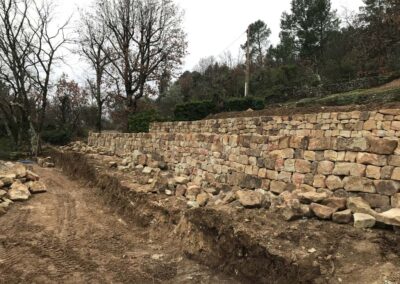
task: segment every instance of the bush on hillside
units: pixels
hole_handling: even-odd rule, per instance
[[[67,130],[59,129],[52,129],[50,130],[45,130],[42,135],[42,140],[47,143],[55,145],[65,145],[71,142],[72,135]]]
[[[136,114],[130,116],[128,121],[129,125],[129,131],[133,133],[138,133],[149,132],[150,125],[151,123],[156,121],[160,121],[158,113],[154,110],[146,110],[148,111],[143,111]]]
[[[212,101],[211,100],[207,100],[205,101],[199,101],[182,104],[177,105],[174,112],[175,116],[175,119],[179,121],[190,121],[199,120],[203,119],[209,115],[216,112],[217,110],[216,104]]]
[[[174,112],[175,116],[175,120],[180,121],[191,121],[205,119],[208,115],[220,112],[245,111],[249,109],[258,110],[264,109],[265,105],[264,100],[262,99],[251,97],[245,98],[234,98],[223,101],[222,105],[218,107],[217,103],[210,100],[193,102],[177,105]]]

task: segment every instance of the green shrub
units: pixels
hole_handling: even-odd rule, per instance
[[[71,140],[72,136],[67,130],[61,129],[54,129],[50,130],[45,130],[42,135],[42,140],[47,143],[49,143],[55,145],[63,145],[67,144],[72,141]]]
[[[223,111],[245,111],[251,108],[251,109],[256,110],[260,110],[265,108],[265,104],[263,99],[256,98],[252,97],[248,97],[244,98],[237,98],[229,99],[224,102],[224,107]]]
[[[217,108],[215,103],[214,102],[210,100],[205,100],[207,101],[201,101],[193,102],[182,104],[177,105],[174,112],[175,116],[175,119],[179,121],[190,121],[199,120],[203,119],[209,115],[216,112]]]
[[[157,121],[159,121],[159,117],[157,112],[154,110],[147,110],[149,111],[144,111],[130,116],[128,123],[129,123],[129,131],[133,133],[138,133],[149,132],[150,124],[151,123]]]
[[[263,99],[251,97],[246,98],[232,98],[224,101],[223,106],[219,106],[214,102],[210,100],[193,102],[177,105],[174,112],[175,116],[175,120],[180,121],[191,121],[205,119],[208,115],[219,112],[244,111],[249,109],[258,110],[264,109],[265,104]]]

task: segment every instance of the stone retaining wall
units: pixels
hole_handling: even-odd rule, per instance
[[[277,117],[263,122],[263,118],[218,120],[213,120],[188,123],[176,123],[154,124],[150,133],[128,134],[107,133],[103,134],[90,133],[89,146],[97,147],[121,156],[129,156],[135,149],[150,154],[163,160],[178,173],[191,176],[192,180],[211,185],[227,185],[250,189],[262,188],[277,194],[296,190],[300,192],[318,192],[320,197],[333,195],[342,197],[361,196],[377,211],[384,211],[393,207],[400,207],[400,147],[397,136],[399,132],[397,128],[400,123],[400,110],[387,110],[376,112],[362,113],[358,112],[334,114],[298,115],[289,118]],[[249,134],[233,134],[243,130],[248,131],[259,129],[260,125],[251,124],[252,121],[262,121],[262,130],[274,121],[281,121],[279,125],[296,126],[309,124],[313,127],[324,125],[331,121],[334,125],[360,124],[360,128],[371,130],[353,130],[349,136],[340,131],[334,136],[335,129],[323,130],[327,136],[319,135],[291,135],[268,136],[255,133]],[[374,137],[385,130],[384,138]],[[220,127],[212,126],[212,122],[219,123]],[[388,130],[379,129],[386,124]],[[238,126],[244,121],[244,129]],[[280,129],[284,134],[287,129]]]
[[[298,114],[290,116],[273,116],[242,118],[216,119],[190,122],[180,122],[158,123],[152,124],[150,132],[185,133],[203,133],[226,134],[251,134],[289,136],[338,137],[365,137],[369,136],[386,137],[400,137],[400,109],[388,109],[376,111],[326,113],[308,114]]]

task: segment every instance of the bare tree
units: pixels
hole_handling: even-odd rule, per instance
[[[53,28],[53,6],[50,1],[39,6],[33,0],[0,0],[0,80],[4,81],[10,89],[11,93],[9,105],[12,110],[8,112],[14,115],[14,120],[20,120],[21,131],[29,130],[29,136],[32,153],[36,154],[39,149],[39,143],[46,113],[48,95],[52,68],[56,61],[60,59],[56,53],[67,40],[64,32],[69,21],[57,28]],[[37,111],[35,101],[39,98],[40,106]],[[19,118],[14,114],[20,113]]]
[[[104,22],[98,18],[99,14],[94,13],[85,12],[81,14],[81,19],[78,32],[79,36],[78,42],[80,46],[80,52],[94,70],[95,74],[95,80],[87,79],[91,95],[96,100],[97,109],[96,128],[100,133],[102,130],[102,119],[103,109],[105,104],[109,98],[109,92],[106,92],[105,81],[104,77],[107,75],[107,68],[112,62],[111,50],[109,48],[107,40],[110,36],[109,31]]]
[[[182,13],[172,0],[98,0],[98,6],[101,12],[101,19],[111,31],[108,40],[110,50],[106,51],[113,66],[116,71],[114,75],[115,80],[123,83],[125,91],[124,99],[128,114],[136,111],[138,102],[144,95],[149,86],[149,82],[156,81],[165,70],[166,65],[172,71],[180,66],[182,59],[186,53],[187,44],[185,40],[186,36],[182,29]]]

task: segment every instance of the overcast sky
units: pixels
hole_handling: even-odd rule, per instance
[[[259,19],[264,21],[272,30],[271,42],[275,44],[279,41],[280,23],[281,12],[290,10],[290,0],[175,0],[185,12],[185,17],[184,28],[186,32],[189,45],[188,50],[189,54],[185,59],[185,63],[182,69],[187,69],[191,70],[201,58],[213,55],[217,58],[227,49],[237,56],[241,44],[245,41],[245,30],[249,24]],[[77,9],[88,7],[92,0],[58,0],[59,5],[63,15],[67,15],[73,13],[77,16]],[[346,9],[357,11],[362,4],[362,0],[332,0],[333,8],[337,10],[339,15]],[[71,57],[68,61],[69,65],[65,70],[73,77],[77,79],[81,77],[86,71],[76,58]]]

